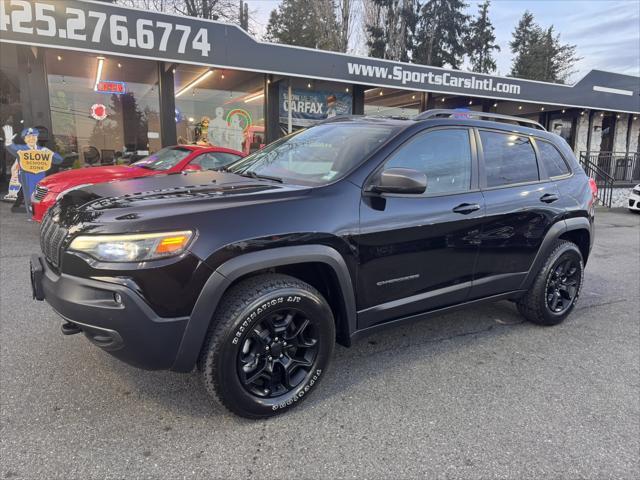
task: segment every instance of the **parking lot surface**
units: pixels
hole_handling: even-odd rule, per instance
[[[38,251],[38,227],[4,205],[0,206],[0,402],[0,478],[92,479],[97,478],[493,478],[640,478],[640,216],[623,211],[598,211],[596,245],[587,266],[583,292],[577,309],[561,326],[546,328],[523,322],[510,302],[470,309],[379,333],[348,349],[337,346],[331,369],[317,390],[301,406],[284,415],[263,422],[236,418],[208,400],[195,373],[147,372],[125,365],[90,344],[81,334],[65,338],[60,332],[61,321],[46,303],[31,301],[28,266],[29,255]]]

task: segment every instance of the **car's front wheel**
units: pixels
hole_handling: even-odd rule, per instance
[[[560,239],[554,246],[544,265],[538,273],[529,291],[517,302],[518,310],[527,320],[540,325],[556,325],[563,321],[573,310],[579,297],[584,277],[584,265],[582,255],[576,244]]]
[[[279,274],[266,274],[250,278],[232,287],[224,296],[215,314],[198,362],[206,390],[232,412],[244,417],[257,418],[272,416],[298,404],[307,397],[325,375],[333,350],[335,339],[335,327],[333,315],[327,302],[315,288],[296,278]]]

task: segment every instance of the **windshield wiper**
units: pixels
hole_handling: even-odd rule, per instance
[[[267,175],[259,174],[254,171],[245,171],[241,172],[233,172],[239,175],[255,179],[264,179],[274,181],[279,183],[283,183],[283,179],[279,177],[271,176]]]

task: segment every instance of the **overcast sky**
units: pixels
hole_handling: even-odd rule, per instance
[[[544,27],[554,25],[563,42],[576,44],[579,56],[584,58],[577,64],[577,71],[570,81],[576,81],[593,68],[627,74],[640,75],[640,0],[493,0],[491,4],[490,15],[495,28],[497,42],[501,47],[501,52],[496,54],[499,74],[505,75],[509,72],[511,63],[511,53],[508,46],[512,32],[523,12],[527,9],[532,12],[537,22]],[[248,0],[252,16],[252,26],[260,38],[266,27],[270,11],[277,7],[279,0]],[[468,13],[476,15],[479,0],[466,0],[469,4]],[[355,53],[366,54],[361,45]]]

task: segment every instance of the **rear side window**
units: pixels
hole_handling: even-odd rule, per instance
[[[550,143],[536,139],[536,143],[539,151],[542,163],[549,177],[561,176],[570,173],[566,163],[557,149]]]
[[[534,149],[528,138],[514,134],[480,131],[480,136],[483,150],[487,188],[535,181],[539,180],[538,168]]]
[[[468,129],[441,129],[418,135],[392,155],[385,168],[400,167],[414,169],[425,173],[427,177],[427,194],[444,194],[468,191],[470,187],[472,161]]]

